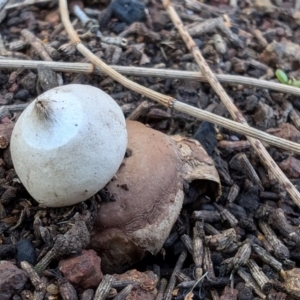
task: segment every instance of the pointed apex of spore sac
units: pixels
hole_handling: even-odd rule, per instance
[[[52,105],[52,100],[40,99],[38,100],[37,100],[34,107],[38,117],[41,121],[47,121],[51,122],[52,121],[54,116],[54,112],[51,103]]]

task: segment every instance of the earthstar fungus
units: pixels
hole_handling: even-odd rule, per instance
[[[85,200],[92,196],[107,184],[117,171],[123,159],[127,144],[127,134],[124,116],[118,104],[108,95],[99,89],[86,85],[73,84],[54,88],[38,96],[24,111],[19,118],[14,128],[11,139],[11,153],[14,166],[17,174],[31,196],[40,203],[50,207],[60,207],[72,205]]]
[[[101,203],[91,237],[90,247],[98,252],[102,260],[102,270],[109,273],[120,272],[141,259],[148,253],[156,254],[160,251],[176,220],[181,210],[184,198],[183,184],[194,182],[201,186],[207,184],[210,188],[214,197],[218,197],[220,192],[219,178],[212,159],[207,155],[205,151],[197,141],[179,136],[172,137],[134,121],[127,121],[128,140],[127,155],[116,175],[106,187],[106,191],[111,200]]]

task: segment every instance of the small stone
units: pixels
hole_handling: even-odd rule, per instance
[[[300,160],[297,159],[291,156],[288,157],[288,158],[279,163],[279,166],[282,170],[287,176],[289,178],[299,178],[300,176]]]
[[[0,299],[3,300],[10,300],[13,294],[18,291],[22,290],[28,278],[27,274],[22,270],[15,266],[15,265],[8,261],[0,261]]]
[[[202,48],[204,44],[203,40],[199,39],[200,38],[195,38],[194,41],[199,48]]]
[[[0,95],[0,106],[5,105],[9,104],[8,103],[8,102],[5,98]]]
[[[10,18],[7,22],[7,26],[9,26],[18,25],[21,21],[19,17],[12,17],[14,18]]]
[[[20,33],[22,29],[20,27],[12,26],[11,28],[10,26],[9,32],[13,34],[20,34]]]
[[[10,118],[9,116],[11,115],[7,114],[6,116],[6,111],[5,111],[2,118],[1,117],[0,123],[3,124],[11,124],[13,123]]]
[[[15,95],[15,98],[22,101],[27,101],[30,96],[29,92],[26,90],[24,89],[19,90]]]
[[[256,107],[257,107],[258,103],[258,99],[255,95],[251,95],[251,96],[246,97],[246,106],[245,108],[247,112],[253,112]]]
[[[18,84],[17,83],[13,83],[9,88],[9,90],[8,88],[9,92],[14,93],[16,92],[18,88]]]
[[[29,72],[27,75],[22,78],[21,83],[22,87],[27,90],[31,93],[34,93],[36,91],[36,87],[37,75],[32,72]]]
[[[272,134],[275,136],[289,140],[294,141],[292,142],[300,143],[300,132],[296,127],[291,124],[287,123],[282,123],[276,128],[271,128],[267,130],[267,132]]]
[[[3,159],[1,157],[0,160],[0,167],[4,167],[5,165],[5,163]]]
[[[259,102],[257,106],[257,108],[254,114],[253,115],[253,119],[257,127],[261,130],[266,130],[267,128],[274,127],[275,125],[275,118],[273,108],[265,103]]]
[[[233,62],[233,68],[234,72],[239,73],[237,74],[242,74],[246,72],[247,70],[247,66],[245,62],[236,58],[232,60]]]
[[[59,267],[62,274],[68,279],[70,283],[82,288],[82,289],[86,289],[98,286],[103,277],[100,266],[101,266],[101,259],[94,250],[83,250],[81,255],[71,258],[59,261]]]
[[[125,30],[127,26],[126,25],[125,23],[115,22],[117,23],[113,24],[112,31],[116,34],[118,34]]]
[[[45,21],[46,21],[52,24],[56,24],[58,23],[60,19],[58,9],[57,9],[50,11],[45,17]]]
[[[156,32],[157,31],[162,30],[169,21],[169,19],[164,13],[163,15],[160,11],[155,10],[152,14],[153,25]]]
[[[50,46],[56,49],[58,49],[60,46],[60,42],[56,40],[55,40],[50,43],[49,44]]]
[[[14,98],[14,94],[12,93],[6,93],[4,97],[4,99],[8,102],[6,103],[11,104],[12,103]]]
[[[8,187],[5,191],[1,196],[1,200],[0,201],[2,204],[6,204],[12,201],[16,198],[17,190],[16,188],[12,186],[8,186]]]
[[[280,27],[276,29],[276,34],[280,36],[284,36],[285,34],[285,32],[284,28],[282,28]]]
[[[144,20],[146,16],[145,13],[145,7],[140,1],[136,0],[116,0],[111,2],[110,6],[112,10],[114,16],[118,18],[119,20],[128,24],[131,24],[135,22],[139,22]]]
[[[24,239],[25,240],[20,240],[16,245],[16,249],[17,253],[16,257],[18,262],[21,263],[19,262],[25,261],[31,264],[31,265],[35,265],[36,263],[36,254],[34,249],[30,240]]]
[[[5,74],[1,72],[0,73],[0,85],[5,85],[3,84],[7,83],[8,79],[8,76]]]

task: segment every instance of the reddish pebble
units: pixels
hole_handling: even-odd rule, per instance
[[[9,261],[0,261],[0,299],[3,300],[7,300],[11,299],[12,295],[17,292],[22,290],[28,278],[27,274]]]
[[[81,255],[71,258],[59,261],[59,266],[60,270],[65,277],[69,280],[69,282],[83,289],[86,289],[98,286],[103,277],[101,270],[101,259],[94,250],[83,250]]]
[[[279,163],[279,166],[283,172],[287,175],[288,178],[300,178],[300,160],[297,159],[293,157],[289,156],[288,158]]]

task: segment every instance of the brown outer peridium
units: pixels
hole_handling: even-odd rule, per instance
[[[131,155],[125,158],[114,179],[107,186],[107,191],[113,201],[101,203],[92,234],[90,247],[98,252],[102,260],[102,270],[106,273],[120,272],[144,257],[147,252],[158,254],[181,210],[184,196],[183,189],[183,182],[196,182],[200,189],[204,186],[210,186],[212,197],[218,197],[220,193],[220,184],[219,177],[212,160],[197,141],[179,136],[171,137],[135,121],[127,121],[128,139],[128,151]]]
[[[175,143],[167,135],[134,121],[127,121],[128,137],[128,149],[131,155],[125,158],[115,178],[107,186],[107,190],[116,201],[101,203],[91,239],[91,248],[99,252],[102,259],[102,265],[105,271],[116,271],[117,265],[121,265],[128,261],[132,262],[140,260],[147,251],[156,254],[161,248],[180,212],[183,200],[182,181],[180,174],[181,163]]]

